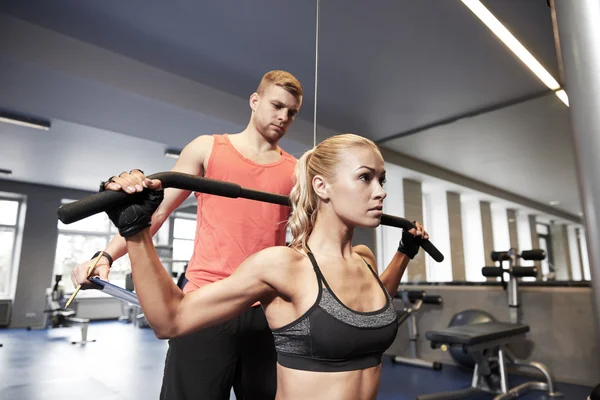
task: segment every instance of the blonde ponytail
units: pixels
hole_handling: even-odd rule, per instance
[[[297,250],[303,250],[307,252],[307,241],[313,228],[316,217],[316,213],[317,199],[313,189],[309,171],[309,163],[315,149],[313,148],[303,154],[296,164],[295,171],[295,183],[290,193],[290,198],[292,206],[292,212],[288,222],[292,236],[291,247]]]

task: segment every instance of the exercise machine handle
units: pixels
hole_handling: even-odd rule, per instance
[[[404,299],[405,296],[411,304],[421,300],[423,304],[430,304],[439,305],[443,303],[442,297],[438,295],[427,295],[425,291],[419,290],[404,290],[397,293],[396,296],[398,298]]]
[[[537,277],[538,275],[538,268],[536,267],[526,267],[516,266],[511,268],[511,274],[515,277]]]
[[[508,252],[502,252],[492,251],[491,253],[491,257],[492,261],[496,262],[497,261],[505,261],[510,260],[510,255],[509,257]]]
[[[486,277],[502,277],[503,275],[504,270],[500,267],[492,266],[484,266],[486,267],[482,267],[482,275]]]
[[[381,225],[394,227],[401,228],[407,230],[413,229],[417,227],[413,223],[406,219],[400,217],[383,214],[381,218]],[[415,237],[415,240],[419,246],[433,258],[436,262],[441,263],[444,259],[444,255],[435,247],[431,241],[423,239],[419,237]]]
[[[443,300],[441,296],[439,295],[425,295],[423,298],[423,302],[424,304],[441,305],[443,302]]]
[[[424,298],[425,294],[425,292],[420,290],[405,290],[407,291],[402,291],[406,293],[408,298],[411,303],[413,303]]]
[[[149,179],[157,179],[161,181],[163,188],[175,188],[232,198],[242,198],[282,205],[290,205],[289,197],[281,195],[244,188],[234,183],[216,180],[183,173],[171,172],[161,172],[148,176]],[[77,201],[61,206],[57,212],[59,220],[65,224],[69,224],[98,213],[103,212],[112,207],[126,204],[135,201],[136,195],[131,195],[121,191],[113,191],[107,190]],[[385,214],[381,217],[381,224],[409,230],[415,228],[414,224],[406,219]],[[428,240],[416,238],[417,243],[437,262],[442,262],[444,258],[443,254]]]
[[[531,250],[527,250],[522,252],[520,257],[524,260],[539,260],[537,261],[544,260],[546,257],[546,252],[542,249],[533,249]]]

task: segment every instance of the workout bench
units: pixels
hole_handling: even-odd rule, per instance
[[[75,317],[73,312],[73,316],[69,316],[65,318],[65,326],[70,326],[79,325],[81,330],[81,341],[72,340],[70,344],[85,344],[91,342],[95,342],[97,339],[88,340],[87,338],[88,328],[90,320],[85,318],[81,318]]]
[[[65,309],[66,297],[64,293],[64,289],[60,284],[63,275],[55,275],[55,284],[52,289],[48,288],[46,291],[46,308],[44,311],[44,320],[42,325],[38,327],[29,326],[26,330],[33,330],[55,328],[63,326],[68,327],[78,325],[81,330],[81,340],[71,340],[71,344],[86,344],[90,342],[95,342],[96,340],[88,340],[87,334],[90,320],[85,318],[80,318],[76,316],[76,312],[72,309]]]
[[[426,332],[426,338],[431,341],[432,348],[439,348],[458,347],[475,359],[475,367],[471,387],[456,391],[435,393],[418,396],[416,400],[439,400],[462,399],[482,393],[489,393],[496,394],[493,400],[503,400],[517,398],[528,391],[533,390],[545,391],[549,397],[562,397],[561,393],[555,392],[553,381],[545,366],[539,363],[522,363],[512,356],[506,346],[510,344],[524,341],[526,333],[530,330],[529,325],[495,322],[450,327],[442,330]],[[508,384],[506,372],[508,361],[513,364],[537,369],[545,376],[546,382],[527,382],[508,390]]]

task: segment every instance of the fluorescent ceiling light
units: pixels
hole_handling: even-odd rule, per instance
[[[566,92],[562,90],[560,85],[552,76],[535,58],[514,36],[479,0],[461,0],[463,4],[469,8],[514,54],[550,89],[554,91],[556,95],[565,105],[569,106],[568,96]]]
[[[50,122],[45,120],[15,114],[10,112],[4,111],[0,111],[0,122],[3,122],[21,126],[44,130],[48,131],[50,128]]]
[[[164,155],[169,158],[178,159],[179,155],[180,155],[181,151],[176,149],[166,149]]]
[[[565,90],[562,89],[555,92],[556,96],[561,100],[562,100],[565,105],[569,106],[569,102],[567,94],[565,91]]]

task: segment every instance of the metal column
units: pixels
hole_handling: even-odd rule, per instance
[[[563,70],[566,88],[569,98],[572,129],[576,154],[580,194],[583,207],[589,254],[597,339],[600,343],[600,181],[599,177],[600,165],[600,0],[553,0],[551,2],[555,16],[555,36],[560,44],[558,55],[562,53]]]

